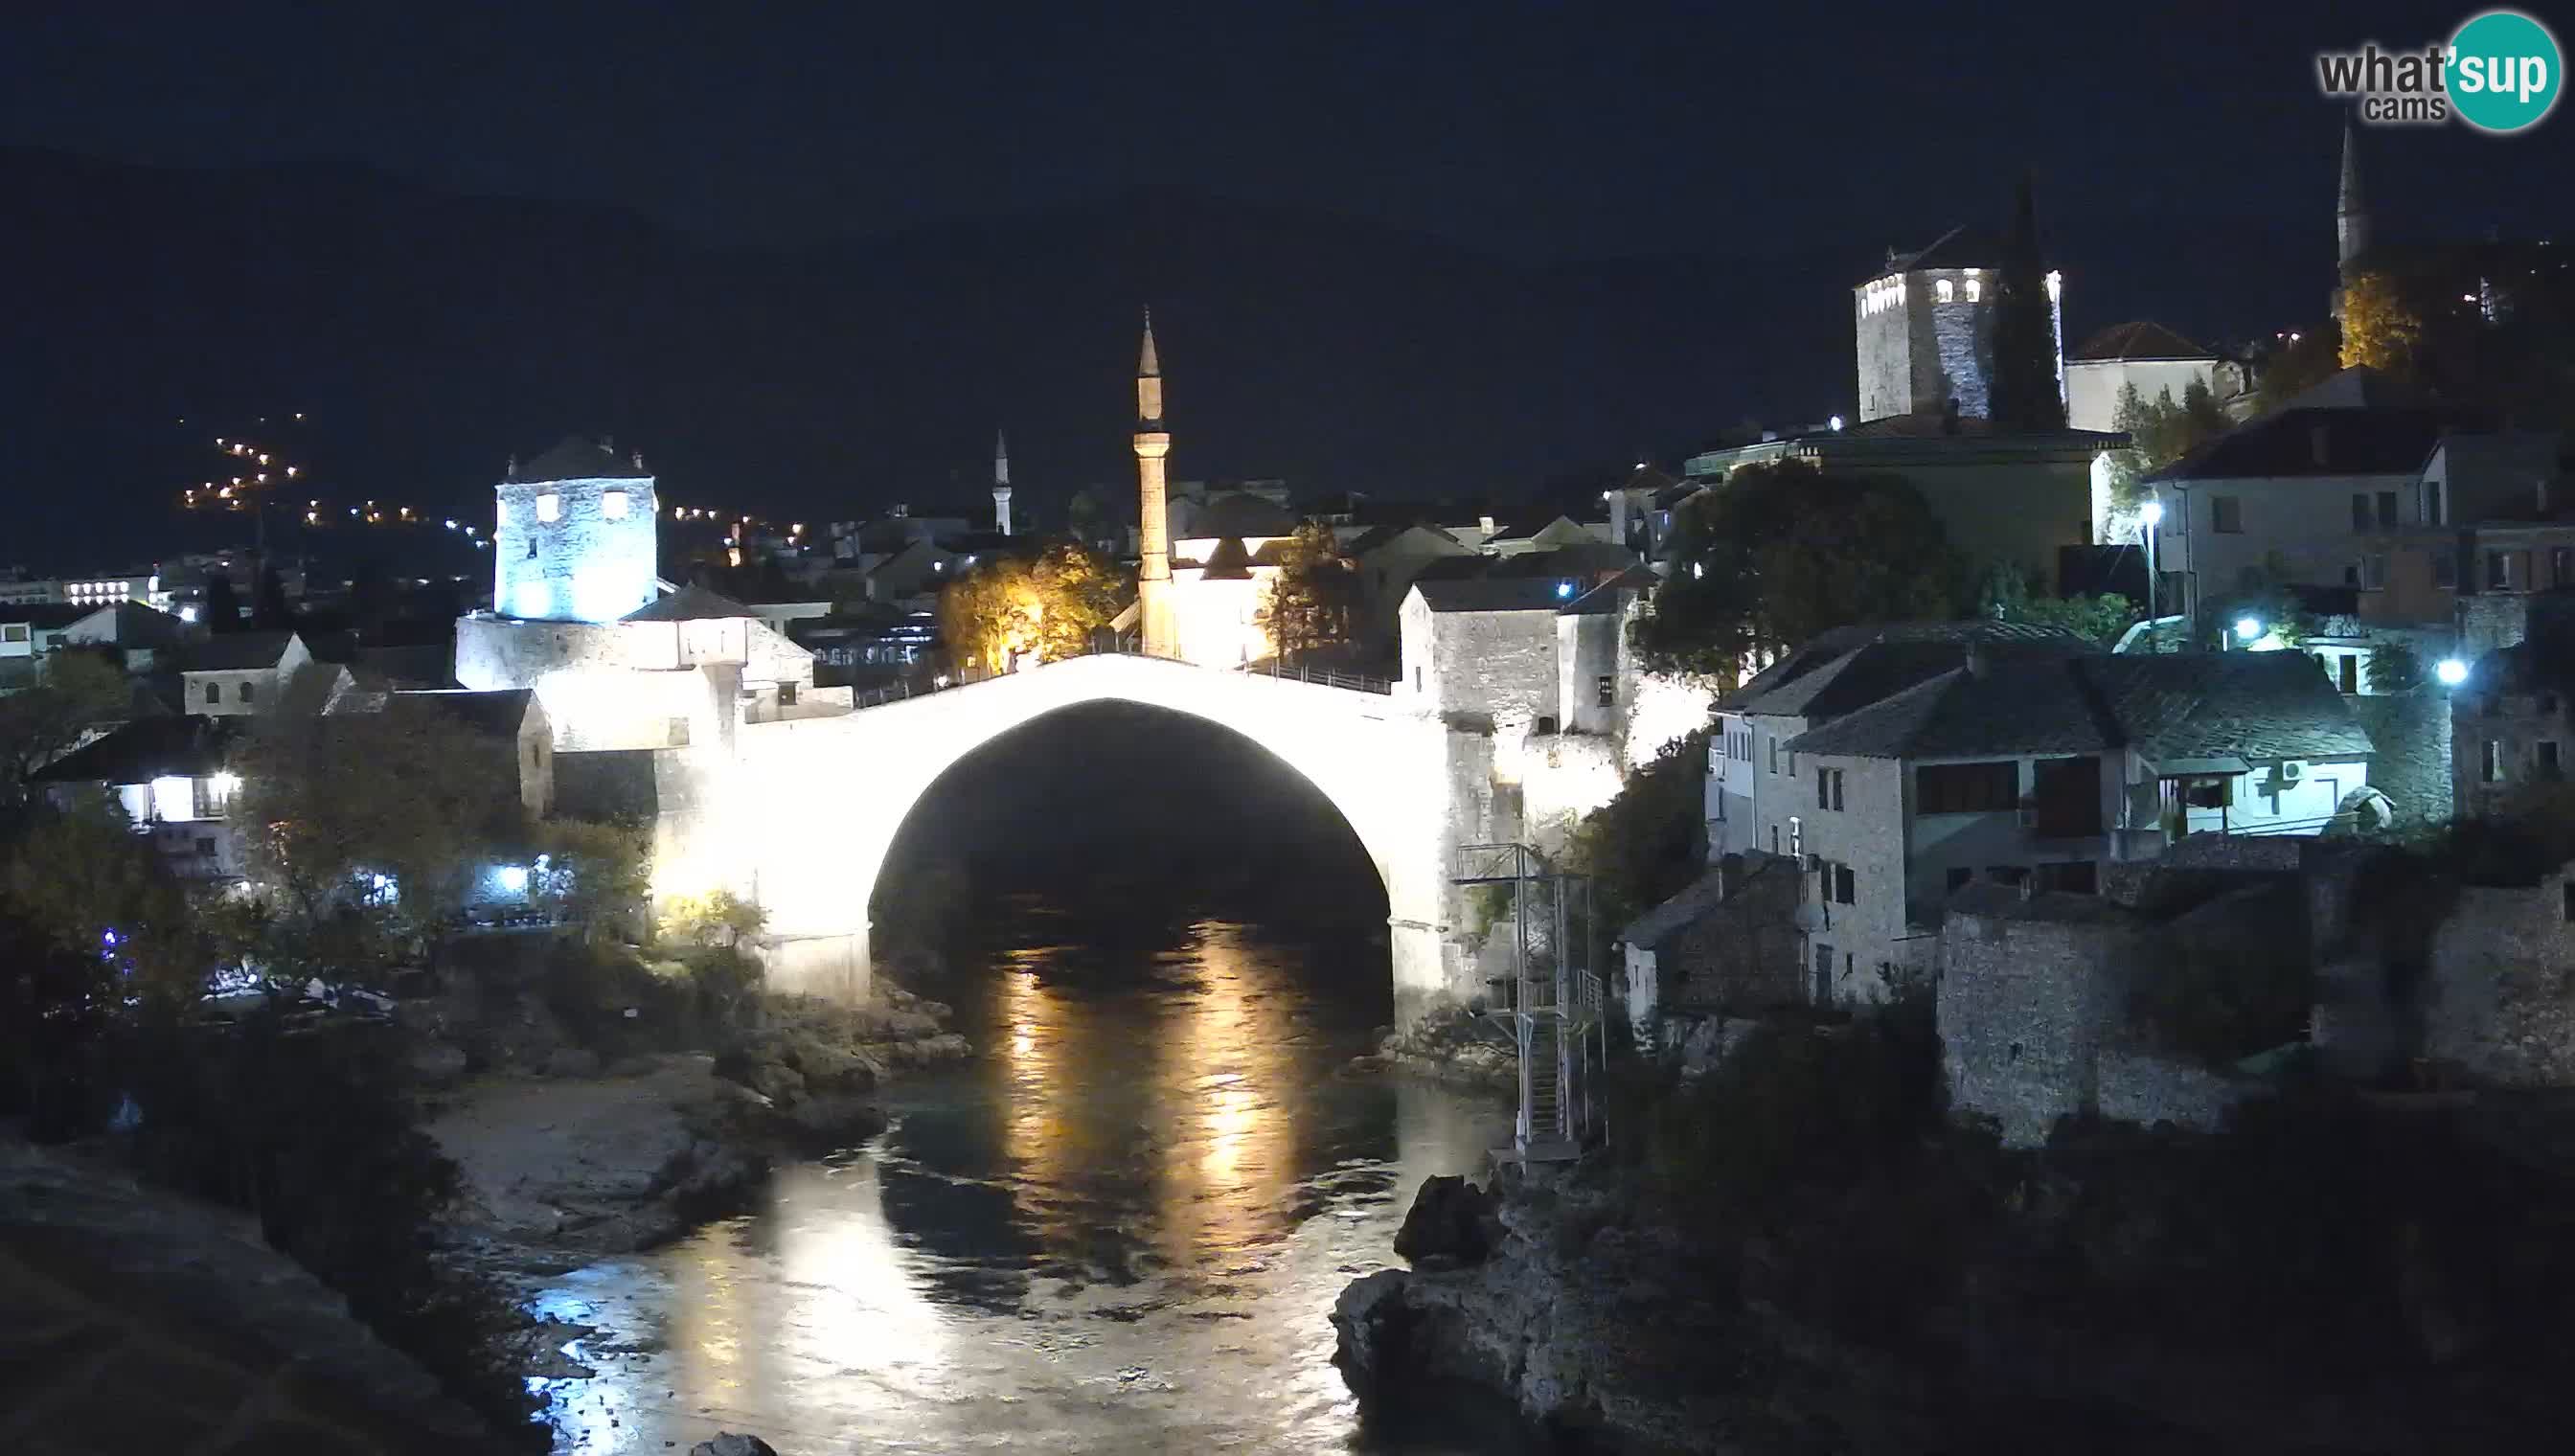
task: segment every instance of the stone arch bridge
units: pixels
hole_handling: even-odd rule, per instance
[[[1460,952],[1447,949],[1455,896],[1447,880],[1461,821],[1450,779],[1459,770],[1480,781],[1484,765],[1458,763],[1443,725],[1383,693],[1128,655],[1099,655],[1058,662],[970,686],[859,709],[846,715],[743,725],[728,762],[709,766],[726,780],[703,785],[722,812],[700,814],[681,852],[726,865],[769,913],[771,980],[782,987],[844,998],[864,993],[869,979],[869,902],[897,832],[932,784],[950,767],[996,737],[1059,711],[1090,703],[1125,702],[1167,709],[1226,728],[1267,749],[1302,776],[1340,812],[1380,874],[1387,896],[1396,1019],[1406,1025],[1468,978]]]

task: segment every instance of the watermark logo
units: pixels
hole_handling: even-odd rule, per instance
[[[2453,120],[2490,133],[2507,134],[2533,127],[2552,110],[2563,87],[2563,53],[2553,33],[2535,18],[2517,11],[2493,10],[2469,18],[2448,40],[2391,52],[2370,41],[2355,51],[2320,52],[2315,59],[2319,91],[2329,98],[2352,101],[2361,122],[2383,125],[2431,125]]]

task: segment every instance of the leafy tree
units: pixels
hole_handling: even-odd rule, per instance
[[[578,927],[586,937],[596,938],[647,900],[650,894],[650,833],[638,825],[568,819],[550,819],[539,825],[535,835],[539,868],[530,887],[538,902],[553,905],[564,920]]]
[[[1636,642],[1648,666],[1664,671],[1702,673],[1733,684],[1751,655],[1784,653],[1825,630],[1860,622],[1941,619],[1953,613],[1959,571],[1943,530],[1917,492],[1899,479],[1829,475],[1798,461],[1744,467],[1684,506],[1676,523],[1672,573],[1655,594],[1652,615],[1639,624]]]
[[[1701,731],[1665,745],[1651,762],[1639,765],[1609,802],[1585,817],[1572,834],[1565,857],[1568,866],[1593,877],[1594,908],[1599,922],[1612,935],[1646,910],[1684,889],[1704,869],[1703,776],[1708,732]]]
[[[1342,555],[1328,525],[1307,520],[1282,546],[1280,569],[1261,608],[1261,623],[1270,636],[1281,663],[1292,666],[1317,654],[1347,646],[1351,640],[1351,617],[1356,581],[1351,565]]]
[[[0,807],[21,802],[32,794],[31,776],[46,764],[79,745],[96,727],[128,716],[132,693],[122,673],[103,655],[81,650],[58,650],[47,658],[36,685],[0,698]]]
[[[1992,339],[1990,417],[1997,429],[2015,433],[2062,430],[2066,422],[2058,369],[2058,349],[2053,303],[2047,291],[2046,270],[2037,238],[2031,180],[2024,175],[2018,187],[2013,225],[1999,276]]]
[[[951,582],[942,592],[939,611],[943,637],[959,669],[1001,673],[1028,656],[1044,663],[1079,656],[1089,650],[1093,634],[1115,618],[1125,580],[1117,568],[1078,543],[1060,542],[1049,546],[1034,560],[997,556]]]
[[[37,813],[0,862],[0,900],[44,941],[97,971],[95,994],[177,996],[194,993],[210,963],[210,950],[185,887],[112,801],[92,792],[62,810]]]
[[[2424,335],[2424,321],[2395,278],[2383,272],[2363,271],[2351,275],[2344,288],[2339,357],[2342,367],[2368,367],[2400,378],[2417,375]]]
[[[723,888],[702,893],[668,897],[662,907],[659,931],[666,938],[697,947],[738,948],[744,940],[758,936],[767,923],[766,909]]]
[[[2367,679],[2371,692],[2378,694],[2393,694],[2410,692],[2422,687],[2426,680],[2420,659],[2411,647],[2401,642],[2385,641],[2373,647],[2367,661]]]
[[[280,894],[294,945],[351,956],[359,964],[383,962],[395,940],[442,934],[485,864],[506,846],[525,843],[524,813],[505,752],[426,702],[394,696],[381,712],[323,715],[309,710],[328,678],[319,670],[301,673],[278,708],[263,715],[238,753],[237,770],[244,781],[232,811],[256,880]]]
[[[2113,645],[2139,615],[2136,605],[2120,594],[2079,595],[2063,599],[2032,593],[2028,574],[2018,566],[2006,563],[1990,569],[1979,594],[1978,615],[1994,620],[2070,630],[2105,648]]]

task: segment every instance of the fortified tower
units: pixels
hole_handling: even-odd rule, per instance
[[[1013,495],[1006,437],[1003,433],[997,432],[992,493],[995,509],[995,531],[1005,537],[1012,535],[1011,503]]]
[[[640,609],[654,601],[658,505],[654,478],[644,470],[640,454],[620,459],[607,442],[568,438],[524,467],[514,465],[497,491],[494,610],[503,617],[539,621],[609,623]]]
[[[1140,526],[1139,611],[1143,653],[1149,657],[1179,658],[1181,651],[1172,599],[1166,469],[1171,439],[1165,427],[1162,377],[1149,308],[1145,314],[1137,383],[1138,419],[1134,441],[1140,472]]]

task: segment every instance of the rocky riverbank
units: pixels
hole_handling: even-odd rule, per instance
[[[775,1158],[818,1155],[864,1141],[886,1125],[871,1096],[886,1076],[971,1055],[971,1047],[947,1026],[949,1008],[890,986],[872,1003],[854,1008],[792,998],[766,1000],[756,1027],[733,1034],[718,1051],[633,1054],[602,1065],[594,1053],[558,1046],[518,1067],[457,1081],[429,1095],[423,1128],[460,1170],[460,1188],[447,1222],[450,1255],[460,1263],[509,1276],[540,1276],[667,1241],[701,1222],[739,1210],[757,1195]]]
[[[1703,1204],[1683,1219],[1638,1198],[1640,1174],[1605,1160],[1541,1182],[1504,1175],[1491,1193],[1447,1179],[1425,1183],[1397,1246],[1413,1266],[1370,1274],[1346,1287],[1332,1314],[1344,1376],[1369,1407],[1398,1411],[1422,1392],[1474,1388],[1583,1450],[1723,1453],[2059,1449],[2356,1452],[2537,1449],[2555,1441],[2556,1396],[2575,1361],[2554,1331],[2575,1270],[2563,1247],[2564,1171],[2500,1162],[2447,1128],[2307,1123],[2303,1151],[2272,1129],[2215,1139],[2091,1133],[2034,1156],[1998,1154],[1969,1137],[1933,1143],[1836,1199],[1801,1199],[1774,1222]]]

